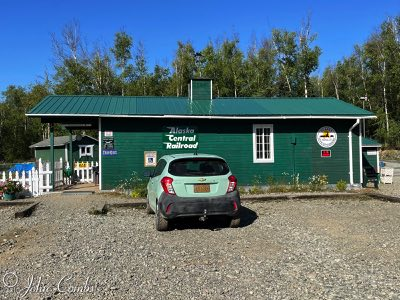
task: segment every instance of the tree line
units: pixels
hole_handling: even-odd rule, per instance
[[[189,80],[194,77],[212,78],[214,86],[213,91],[214,97],[335,97],[372,111],[377,114],[378,118],[367,123],[367,133],[381,142],[387,147],[400,147],[400,15],[386,19],[376,31],[371,34],[365,43],[355,46],[352,54],[333,65],[326,67],[320,76],[316,74],[322,49],[314,44],[317,37],[312,31],[309,17],[302,23],[298,31],[290,31],[283,29],[273,29],[268,37],[260,40],[254,38],[244,52],[239,45],[239,37],[235,35],[210,41],[203,49],[195,49],[190,41],[179,41],[171,65],[156,64],[150,71],[148,64],[145,47],[141,42],[134,43],[133,37],[125,31],[115,32],[113,46],[109,48],[94,45],[88,46],[84,41],[77,21],[67,24],[59,35],[53,34],[51,38],[54,55],[53,71],[51,75],[45,74],[44,79],[27,87],[10,85],[3,93],[4,101],[0,103],[0,161],[13,161],[29,159],[32,155],[29,145],[48,137],[48,126],[37,120],[26,118],[24,114],[48,94],[87,95],[187,96]],[[55,132],[63,134],[62,128],[58,127]]]

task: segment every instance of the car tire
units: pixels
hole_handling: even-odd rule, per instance
[[[164,218],[163,217],[158,209],[155,218],[155,226],[157,231],[168,231],[169,227],[169,221]]]
[[[146,214],[151,215],[149,214],[154,214],[154,212],[151,207],[149,203],[149,200],[147,199],[145,211],[146,211]]]
[[[229,223],[229,227],[232,228],[237,228],[241,225],[240,224],[241,219],[239,218],[232,218]]]

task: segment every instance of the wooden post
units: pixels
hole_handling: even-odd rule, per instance
[[[69,130],[69,163],[71,174],[71,180],[73,177],[74,173],[73,156],[72,139],[72,130]],[[71,181],[72,183],[72,180]]]

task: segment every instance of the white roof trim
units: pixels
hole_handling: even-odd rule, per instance
[[[380,148],[383,146],[379,144],[380,145],[362,145],[363,148]]]
[[[374,119],[378,117],[374,116],[355,116],[325,115],[297,115],[284,116],[286,115],[278,116],[218,116],[194,115],[196,116],[190,115],[120,115],[82,114],[26,114],[26,116],[31,117],[90,117],[113,118],[181,118],[188,119],[186,118],[197,119]]]

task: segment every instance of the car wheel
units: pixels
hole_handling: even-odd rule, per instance
[[[147,199],[145,211],[146,211],[146,214],[154,214],[154,212],[151,207],[149,203],[149,200]]]
[[[242,219],[239,218],[233,218],[230,220],[229,227],[232,228],[238,228],[240,224],[240,220]]]
[[[157,210],[155,218],[155,226],[157,231],[168,231],[169,227],[169,221],[164,218],[163,217],[158,209]]]

